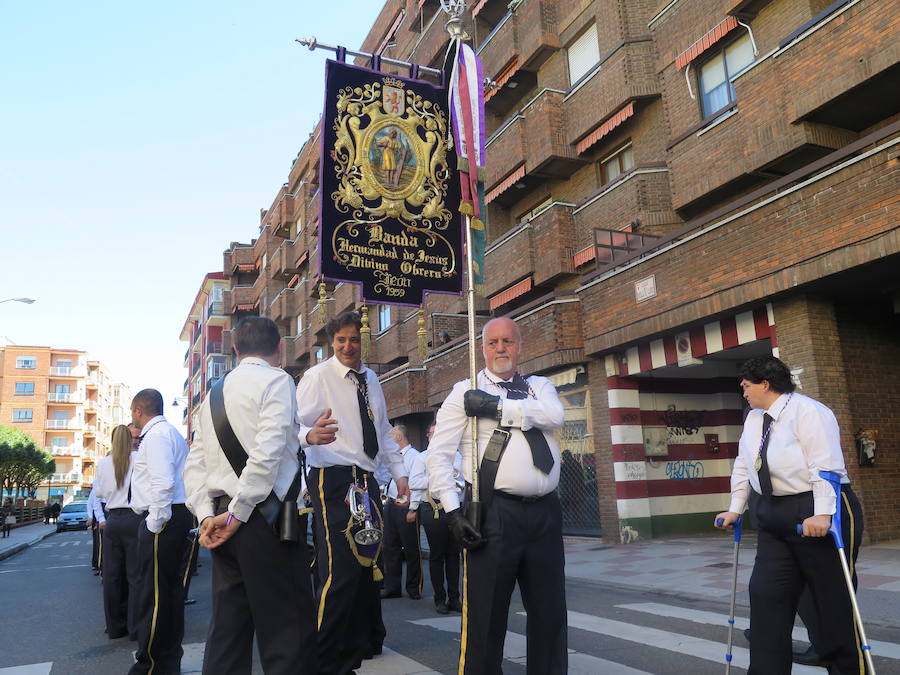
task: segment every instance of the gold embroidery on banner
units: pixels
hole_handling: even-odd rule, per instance
[[[331,245],[337,262],[349,269],[358,268],[372,269],[380,280],[376,291],[400,297],[405,296],[411,277],[444,278],[456,273],[457,260],[452,245],[444,234],[454,216],[445,203],[450,176],[447,154],[447,121],[445,113],[413,91],[405,91],[406,82],[388,77],[361,87],[345,87],[338,92],[333,127],[337,137],[330,153],[339,186],[330,196],[336,210],[349,216],[334,227]],[[398,219],[405,228],[399,234],[386,231],[382,223],[387,219]],[[403,277],[391,273],[389,262],[398,260]],[[360,238],[360,227],[368,229],[368,237]]]

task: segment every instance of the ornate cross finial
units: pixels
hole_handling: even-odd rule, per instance
[[[444,26],[450,35],[451,39],[469,40],[469,36],[465,30],[463,23],[460,17],[465,10],[466,6],[465,0],[440,0],[441,7],[444,12],[451,17]]]
[[[464,12],[466,3],[465,0],[440,0],[442,10],[453,18],[459,17]]]

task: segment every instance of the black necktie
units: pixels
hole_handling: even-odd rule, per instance
[[[542,431],[536,428],[532,428],[526,431],[522,431],[530,447],[534,466],[545,474],[549,474],[553,468],[554,462],[550,448]],[[497,382],[499,386],[507,391],[507,399],[514,400],[522,400],[528,398],[528,384],[521,375],[517,373],[511,382]]]
[[[773,490],[768,461],[767,457],[767,453],[769,442],[769,433],[773,418],[765,412],[762,430],[762,439],[760,449],[760,455],[761,465],[758,474],[761,488],[763,496],[772,496]]]
[[[353,370],[349,371],[356,381],[357,396],[363,433],[363,448],[366,455],[374,460],[379,450],[378,439],[372,416],[371,409],[368,403],[366,376]]]

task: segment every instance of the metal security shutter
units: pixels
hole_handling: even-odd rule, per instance
[[[570,84],[573,84],[590,71],[598,63],[600,56],[596,26],[592,23],[588,29],[577,38],[569,47],[567,51],[570,79]]]

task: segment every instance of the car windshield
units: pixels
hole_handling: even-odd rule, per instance
[[[64,506],[61,513],[87,512],[87,507],[86,503],[75,503]]]

